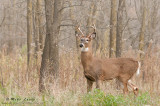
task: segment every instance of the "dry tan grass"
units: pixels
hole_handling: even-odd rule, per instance
[[[31,67],[29,71],[29,79],[27,82],[27,59],[26,54],[21,52],[21,50],[17,50],[14,54],[15,55],[7,55],[3,52],[0,53],[0,60],[1,58],[0,65],[0,81],[2,85],[0,89],[0,99],[3,99],[7,97],[12,97],[16,95],[23,97],[33,97],[37,99],[39,101],[43,101],[43,95],[38,92],[39,78],[39,72],[40,62],[38,63],[38,67],[35,63],[35,61],[32,61]],[[58,103],[62,103],[62,105],[67,104],[75,104],[75,105],[79,103],[79,98],[86,93],[86,80],[83,74],[83,69],[77,52],[76,51],[72,52],[61,52],[60,57],[60,65],[59,78],[57,82],[58,83],[51,84],[53,83],[48,82],[50,86],[51,89],[50,96],[47,96],[48,100],[52,99],[53,96],[55,99]],[[141,69],[141,73],[139,77],[134,77],[133,80],[140,88],[141,91],[143,92],[147,91],[152,94],[159,94],[159,86],[160,76],[159,78],[160,72],[160,64],[159,66],[160,61],[158,51],[157,53],[158,48],[156,48],[151,51],[148,51],[145,56],[143,65]],[[101,88],[105,93],[114,95],[123,93],[122,92],[122,90],[116,90],[115,80],[111,80],[113,81],[102,82],[101,84]],[[123,53],[123,57],[132,57],[137,58],[137,52],[133,52],[133,50],[130,50]],[[101,57],[100,52],[96,52],[97,56]],[[93,89],[96,88],[94,84]]]

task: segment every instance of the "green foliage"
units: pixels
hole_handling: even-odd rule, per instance
[[[125,102],[124,99],[121,95],[115,96],[114,96],[110,94],[111,95],[106,95],[105,99],[106,103],[107,106],[116,106],[122,104],[126,103]]]
[[[105,93],[98,89],[93,90],[95,91],[89,93],[83,97],[83,101],[84,105],[99,106],[99,105],[102,106],[117,106],[124,103],[125,102],[123,97],[121,95],[119,96],[114,96],[110,94],[109,95],[105,95]]]
[[[134,101],[131,101],[136,105],[140,105],[138,106],[142,105],[140,104],[147,105],[151,103],[151,97],[149,93],[147,92],[143,93],[139,96],[137,97],[136,97]]]
[[[116,95],[114,96],[110,94],[104,95],[106,94],[102,91],[95,89],[94,91],[89,93],[84,96],[82,100],[83,100],[83,104],[85,105],[94,106],[119,106],[119,105],[122,106],[133,105],[133,106],[150,105],[151,103],[151,97],[148,92],[140,94],[141,95],[137,97],[136,98],[133,94],[125,96],[121,95]]]

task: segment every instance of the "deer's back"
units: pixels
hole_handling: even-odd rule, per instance
[[[124,77],[122,76],[126,77],[131,78],[133,75],[137,70],[138,66],[138,62],[135,60],[131,58],[118,58],[102,59],[94,58],[91,65],[90,66],[89,70],[90,71],[86,72],[92,76],[92,79],[97,79],[97,78],[101,80],[108,80],[118,77]]]

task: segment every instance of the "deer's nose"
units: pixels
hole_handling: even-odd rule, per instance
[[[81,43],[79,46],[80,46],[81,48],[85,45]]]

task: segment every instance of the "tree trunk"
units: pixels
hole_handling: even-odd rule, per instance
[[[48,72],[47,72],[49,69],[49,40],[51,33],[50,33],[48,28],[49,26],[49,19],[46,23],[46,30],[47,34],[46,32],[45,45],[43,51],[42,59],[40,71],[39,87],[39,91],[42,92],[46,91],[45,84],[45,79],[48,75]],[[48,19],[47,17],[45,18]],[[47,16],[47,12],[46,15]]]
[[[119,3],[117,17],[117,34],[116,38],[117,36],[116,41],[116,57],[121,57],[122,49],[122,35],[123,31],[122,33],[123,29],[123,15],[125,4],[125,0],[119,0]]]
[[[59,66],[59,53],[58,42],[59,30],[61,18],[60,10],[61,8],[61,0],[55,0],[54,3],[54,10],[53,8],[53,4],[52,0],[45,0],[45,4],[46,20],[46,37],[45,44],[43,52],[41,65],[40,72],[39,89],[40,92],[42,92],[46,91],[44,83],[45,83],[44,81],[45,77],[46,79],[51,78],[53,81],[53,78],[57,78],[58,74]],[[53,14],[54,12],[54,16]]]
[[[96,22],[94,18],[92,17],[95,17],[96,13],[96,6],[94,2],[93,1],[90,7],[89,16],[87,20],[87,28],[88,26],[87,30],[87,34],[91,33],[91,31],[90,27],[94,24],[96,24]]]
[[[27,0],[27,64],[29,65],[31,58],[31,50],[32,36],[32,32],[33,28],[32,23],[32,0]]]
[[[60,28],[61,16],[61,10],[60,12],[61,6],[61,1],[63,0],[55,0],[54,3],[54,13],[53,18],[52,31],[53,29],[52,33],[53,32],[51,36],[50,37],[50,50],[49,54],[50,58],[50,70],[51,74],[55,77],[53,78],[57,78],[58,74],[59,66],[59,47],[58,43],[59,33]]]
[[[123,15],[125,3],[125,0],[119,0],[119,3],[117,15],[117,26],[116,41],[116,57],[121,57],[122,47],[122,37],[123,23]],[[120,84],[119,80],[116,80],[117,88],[118,89],[120,89]]]
[[[39,91],[42,92],[46,91],[44,83],[45,83],[45,78],[47,78],[49,74],[48,75],[49,71],[48,72],[49,68],[49,51],[50,47],[49,43],[50,41],[50,37],[52,34],[52,30],[53,14],[53,8],[52,4],[53,4],[52,0],[45,0],[45,7],[46,23],[46,32],[45,45],[43,51],[41,66],[40,70],[40,74],[39,87]]]
[[[39,10],[40,12],[39,8],[39,4],[40,6],[39,1],[41,0],[36,0],[36,4],[35,15],[35,47],[36,45],[35,50],[35,52],[37,63],[39,59],[40,46],[40,42],[39,44],[40,40],[40,35],[39,30],[40,32],[40,28],[39,25],[40,27],[40,23],[39,20],[40,16],[39,13],[40,15]]]
[[[92,2],[90,6],[89,15],[87,21],[87,34],[86,32],[87,35],[93,31],[94,30],[90,27],[93,26],[94,23],[96,26],[96,19],[95,18],[97,14],[96,15],[96,10],[97,8],[95,2]],[[95,47],[95,51],[94,49],[93,51],[97,52],[96,51],[99,47],[101,43],[97,43],[95,39],[93,42],[93,46]],[[98,40],[99,39],[98,35],[96,39]]]
[[[79,49],[79,40],[77,36],[76,38],[76,34],[79,33],[77,31],[77,27],[79,26],[76,26],[74,30],[75,30],[75,35],[76,45],[77,53],[80,54]],[[72,20],[72,22],[75,21],[74,11],[74,7],[71,7],[70,10],[70,17]],[[69,5],[73,5],[72,2],[72,0],[70,0],[69,3]],[[79,56],[79,55],[78,54],[78,56]]]
[[[11,10],[9,10],[7,11],[8,17],[8,35],[9,33],[8,38],[8,43],[7,54],[12,54],[14,45],[13,40],[14,42],[13,37],[13,32],[12,34],[13,29],[11,21],[12,21],[12,17],[11,16],[12,12],[15,12]],[[12,7],[12,5],[10,1],[8,5],[8,6]],[[13,6],[13,8],[14,8],[14,7]]]
[[[111,28],[110,31],[110,50],[109,57],[116,57],[116,35],[117,31],[116,33],[117,19],[117,10],[116,12],[117,8],[117,0],[111,0],[111,11],[110,24]]]
[[[44,31],[43,27],[43,23],[41,22],[43,22],[42,11],[42,0],[37,0],[37,12],[39,27],[38,25],[39,29],[39,39],[40,49],[42,50],[44,46],[44,36],[43,31]]]
[[[146,16],[146,7],[144,7],[143,10],[142,20],[140,32],[139,39],[139,52],[140,50],[139,56],[142,61],[144,57],[144,52],[143,54],[144,50],[144,40],[145,32],[146,24],[145,26]]]

